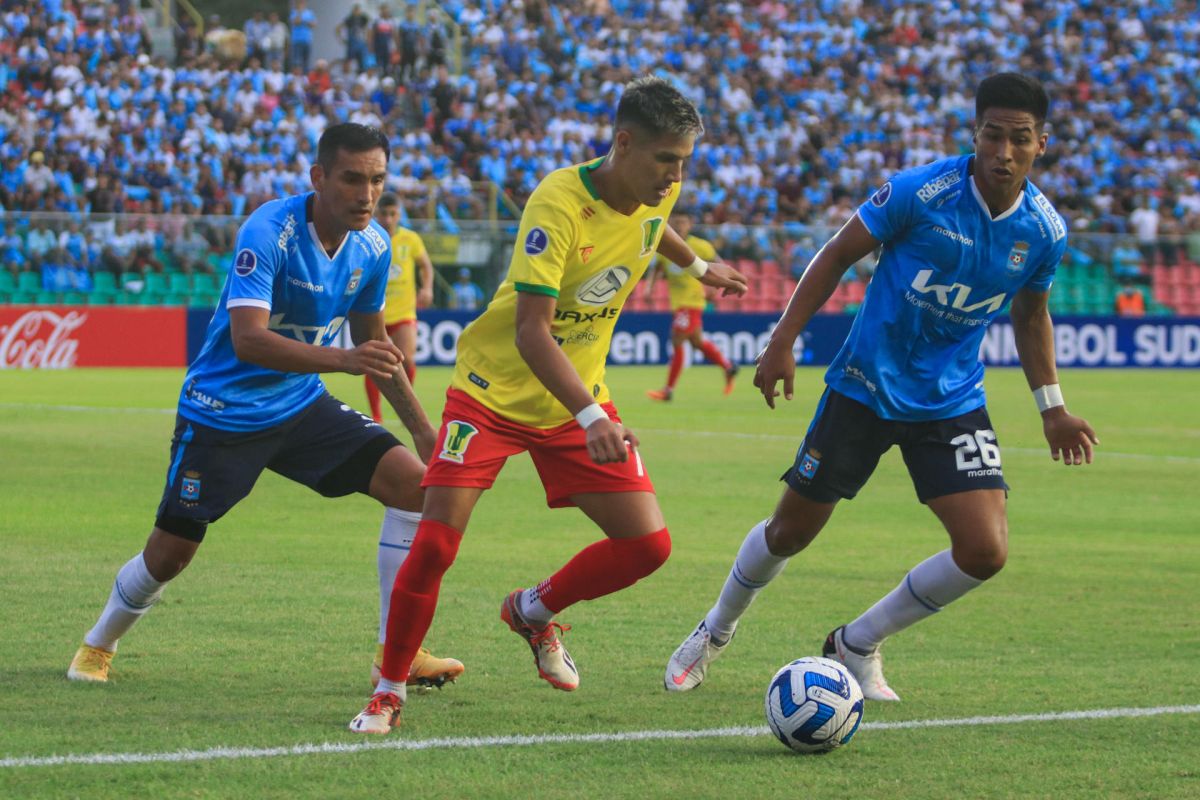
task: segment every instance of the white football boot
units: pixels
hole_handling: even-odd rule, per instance
[[[722,653],[732,639],[732,634],[724,644],[717,645],[706,626],[706,622],[702,620],[690,635],[673,653],[668,663],[664,680],[664,686],[667,691],[680,692],[688,691],[700,685],[706,677],[708,665]]]
[[[847,646],[843,638],[844,626],[840,626],[828,635],[822,649],[824,657],[836,660],[848,668],[858,682],[866,699],[888,702],[899,702],[900,698],[887,683],[882,671],[882,660],[878,647],[869,653],[864,654]]]

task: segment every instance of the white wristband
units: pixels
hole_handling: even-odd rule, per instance
[[[710,265],[698,255],[691,264],[683,269],[694,277],[698,279],[702,277],[707,271]]]
[[[580,427],[586,430],[592,424],[602,419],[608,419],[608,415],[598,403],[592,403],[576,414],[575,418]]]
[[[1066,405],[1064,400],[1059,384],[1049,384],[1033,390],[1033,395],[1038,408],[1039,414],[1053,408]]]

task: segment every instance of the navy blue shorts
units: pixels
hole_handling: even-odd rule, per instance
[[[981,489],[1008,489],[1002,474],[999,446],[985,406],[949,419],[920,422],[900,422],[880,418],[869,407],[827,388],[793,464],[782,477],[789,487],[802,496],[824,504],[854,497],[873,473],[883,453],[898,444],[921,503],[946,495]]]
[[[178,415],[171,450],[171,460],[164,492],[157,514],[156,527],[195,542],[202,541],[208,524],[216,521],[249,493],[264,469],[269,469],[329,497],[367,492],[376,466],[386,452],[402,443],[388,430],[327,393],[305,409],[278,426],[256,431],[236,432],[209,427]]]

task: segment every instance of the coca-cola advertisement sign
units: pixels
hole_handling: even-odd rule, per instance
[[[187,354],[186,310],[177,308],[66,307],[0,306],[0,369],[62,369],[98,366],[122,367],[131,366],[174,367],[185,366]]]

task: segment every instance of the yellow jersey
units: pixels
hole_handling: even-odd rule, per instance
[[[392,258],[385,294],[385,324],[390,325],[400,322],[416,319],[416,283],[415,279],[416,259],[426,254],[426,250],[420,236],[415,232],[398,226],[391,240]]]
[[[665,270],[668,286],[670,307],[673,312],[682,309],[705,309],[707,301],[703,284],[684,269],[664,258]],[[685,241],[697,256],[707,261],[716,261],[718,257],[713,245],[706,240],[690,234]]]
[[[523,213],[509,271],[486,310],[464,330],[459,339],[456,365],[451,384],[503,417],[526,426],[547,429],[571,420],[573,415],[537,379],[515,346],[517,292],[531,292],[558,298],[550,332],[598,403],[610,400],[604,381],[606,359],[619,313],[655,254],[680,187],[676,184],[657,207],[641,206],[631,215],[619,214],[599,198],[589,174],[603,163],[604,158],[551,172],[535,189]]]

